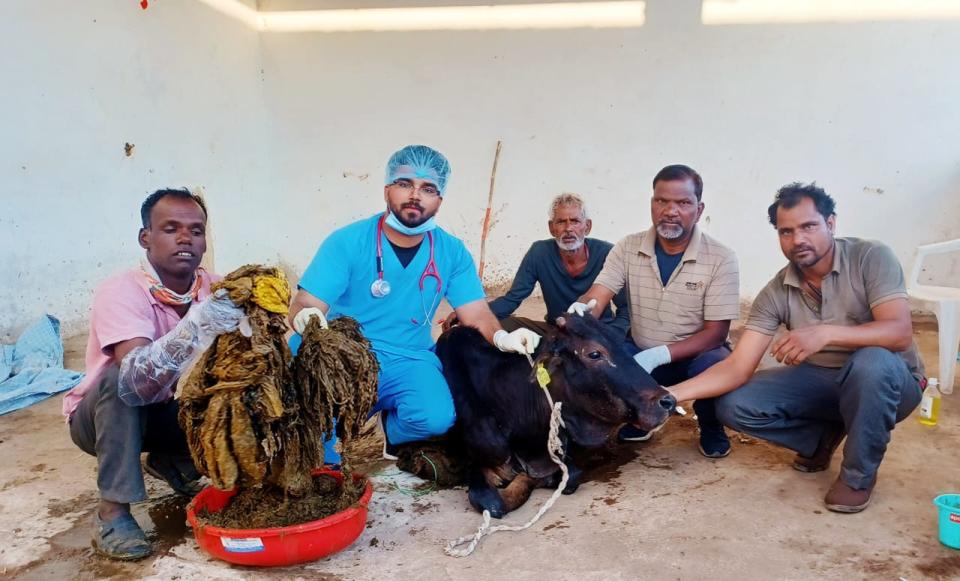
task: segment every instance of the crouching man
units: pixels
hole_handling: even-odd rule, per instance
[[[835,450],[846,436],[840,473],[824,497],[827,510],[853,514],[867,507],[877,480],[877,473],[896,423],[907,417],[920,402],[923,370],[912,336],[912,326],[902,270],[891,249],[879,242],[854,238],[835,238],[835,201],[818,186],[795,183],[781,188],[768,211],[770,223],[776,228],[783,253],[789,262],[757,296],[742,336],[731,356],[694,378],[668,388],[678,401],[720,396],[716,403],[718,418],[729,427],[797,451],[793,467],[803,473],[827,470]],[[782,367],[754,372],[768,346]],[[782,323],[788,332],[773,342],[774,333]]]
[[[86,358],[86,378],[64,397],[63,406],[73,442],[82,450],[97,457],[100,500],[94,519],[93,544],[98,552],[115,559],[132,560],[149,556],[153,550],[130,512],[130,503],[147,500],[142,470],[166,481],[176,492],[191,496],[199,491],[198,477],[177,419],[178,407],[172,396],[181,371],[201,346],[207,346],[219,334],[235,330],[243,314],[227,297],[211,297],[210,284],[218,279],[199,267],[205,248],[206,209],[201,199],[184,190],[159,190],[148,197],[141,206],[142,227],[138,238],[147,255],[141,266],[110,278],[99,287],[94,296]],[[141,468],[140,452],[149,453]]]

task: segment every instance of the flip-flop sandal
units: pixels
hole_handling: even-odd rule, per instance
[[[100,519],[99,514],[94,514],[94,525],[93,546],[97,552],[112,559],[123,560],[137,560],[145,558],[151,555],[153,551],[142,530],[132,516],[128,513],[106,522]]]

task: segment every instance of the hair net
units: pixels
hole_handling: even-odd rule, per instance
[[[442,196],[445,190],[450,171],[449,161],[439,152],[425,145],[409,145],[392,154],[387,164],[385,183],[389,184],[400,178],[425,180],[435,183]]]

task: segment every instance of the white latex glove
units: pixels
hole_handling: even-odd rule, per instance
[[[494,334],[493,341],[495,346],[502,352],[514,352],[520,354],[533,354],[542,337],[529,329],[521,328],[508,333],[504,329],[499,330]]]
[[[673,360],[667,345],[661,345],[640,352],[634,356],[634,360],[648,373],[661,365],[669,363]]]
[[[322,328],[327,329],[328,325],[326,318],[323,312],[320,308],[312,307],[305,307],[298,312],[293,321],[294,330],[299,334],[303,333],[309,321],[310,317],[318,317]]]
[[[575,314],[582,316],[587,313],[591,313],[597,303],[596,299],[591,299],[588,303],[575,302],[571,304],[567,310],[567,313]]]

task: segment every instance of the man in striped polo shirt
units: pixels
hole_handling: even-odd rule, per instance
[[[739,316],[739,271],[736,253],[699,229],[697,224],[703,212],[701,175],[685,165],[669,165],[654,176],[651,209],[653,226],[647,231],[632,234],[619,241],[608,255],[603,269],[588,292],[569,308],[569,312],[601,314],[613,297],[623,288],[627,289],[631,323],[627,347],[636,354],[634,358],[660,385],[671,386],[693,377],[729,356],[728,334],[730,323]],[[714,399],[699,399],[694,405],[700,429],[699,450],[707,458],[720,458],[729,455],[730,443],[715,411]],[[627,424],[620,432],[620,440],[639,441],[650,439],[648,433]]]

